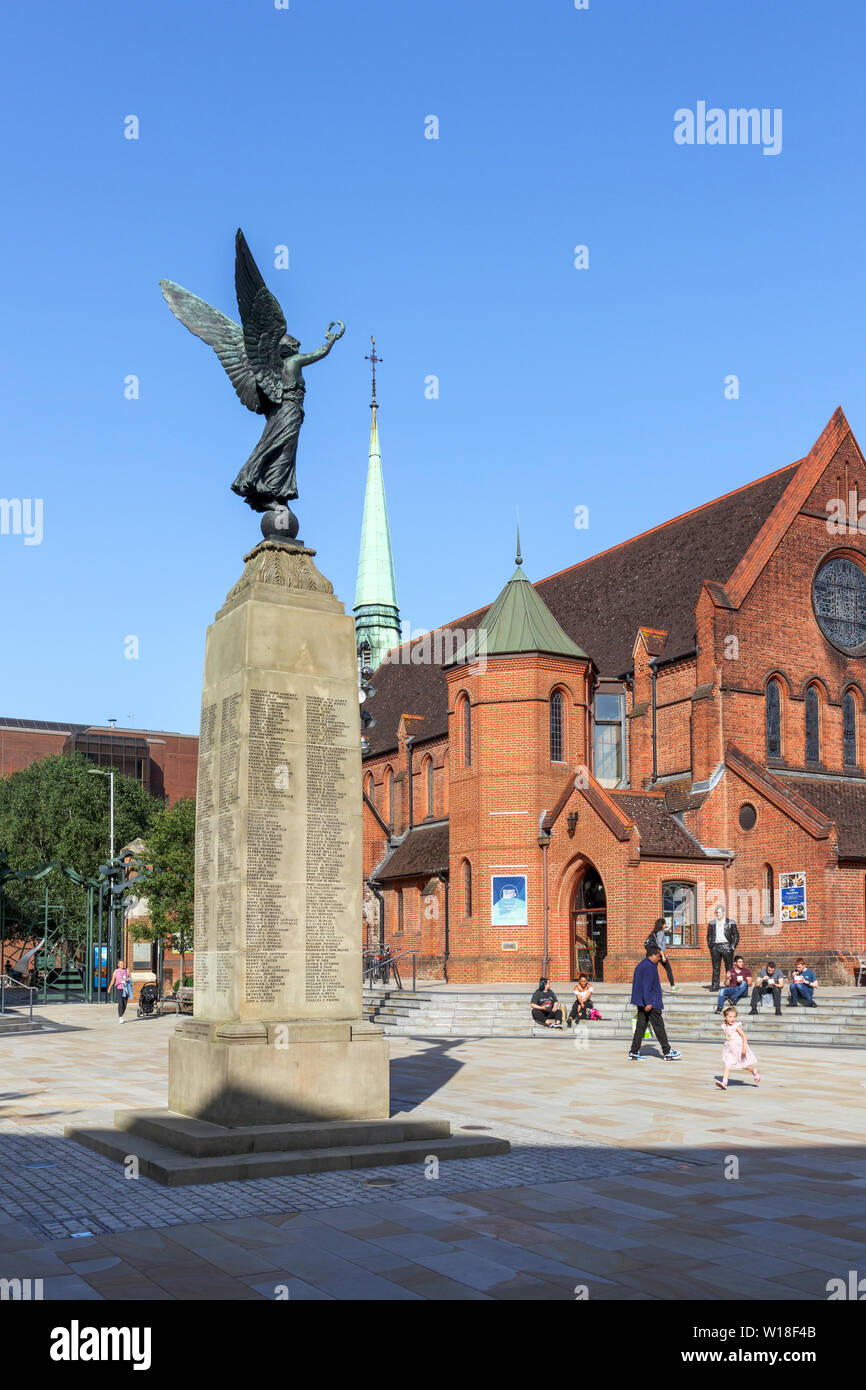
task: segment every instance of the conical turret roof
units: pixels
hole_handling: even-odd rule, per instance
[[[458,664],[488,656],[524,653],[541,653],[588,660],[586,652],[566,634],[523,571],[519,554],[517,568],[475,630],[455,655],[451,664]]]

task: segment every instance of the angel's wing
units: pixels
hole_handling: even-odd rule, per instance
[[[278,350],[280,341],[287,331],[285,318],[278,302],[267,288],[240,229],[237,230],[236,241],[235,281],[237,298],[243,329],[243,337],[246,353],[259,386],[275,404],[281,403],[283,394],[282,363]]]
[[[239,325],[195,295],[171,281],[161,280],[160,284],[164,297],[175,316],[194,334],[214,348],[242,403],[255,413],[264,413],[257,388],[256,376],[246,354],[243,331]]]

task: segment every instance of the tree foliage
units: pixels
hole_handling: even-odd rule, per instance
[[[107,862],[110,855],[110,809],[109,778],[88,772],[95,765],[81,754],[49,756],[0,780],[0,848],[7,856],[10,869],[29,870],[56,860],[91,878],[96,876],[99,865]],[[85,940],[87,891],[57,872],[39,881],[9,881],[5,884],[7,935],[18,921],[26,928],[44,906],[47,882],[49,904],[62,906],[63,933],[71,943]],[[115,773],[115,846],[117,852],[137,837],[146,838],[151,824],[163,803],[150,796],[137,780]]]

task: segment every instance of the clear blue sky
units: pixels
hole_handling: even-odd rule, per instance
[[[44,499],[43,543],[0,535],[4,654],[0,714],[197,731],[205,631],[258,535],[258,519],[228,488],[262,426],[238,402],[214,355],[170,316],[157,280],[170,277],[233,315],[233,233],[241,225],[297,337],[312,348],[336,316],[348,326],[328,361],[310,368],[299,463],[301,533],[351,610],[366,467],[369,333],[382,352],[380,429],[401,612],[414,628],[432,627],[491,601],[513,566],[514,507],[519,506],[527,572],[536,580],[805,454],[838,403],[866,438],[863,101],[864,11],[848,1],[736,0],[715,7],[692,0],[594,0],[581,12],[568,0],[293,0],[284,12],[268,0],[150,0],[142,5],[48,2],[7,11],[2,62],[3,152],[2,497]],[[783,152],[772,158],[753,146],[677,146],[673,112],[698,104],[783,109]],[[290,270],[273,270],[273,247],[290,246]],[[574,245],[589,246],[589,269],[573,268]],[[124,139],[125,116],[140,118],[140,140]],[[589,530],[574,529],[575,506],[590,507]],[[726,375],[739,376],[740,399],[724,399]],[[128,374],[140,377],[140,399],[123,398]],[[440,377],[439,400],[424,399],[427,375]],[[424,139],[426,116],[438,116],[440,139]],[[124,658],[127,636],[139,638],[139,660]]]

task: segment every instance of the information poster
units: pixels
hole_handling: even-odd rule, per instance
[[[780,917],[782,922],[793,921],[805,921],[807,917],[806,894],[806,872],[788,872],[779,874],[781,912]]]
[[[524,926],[528,924],[527,909],[527,882],[526,875],[491,875],[491,919],[493,925],[510,926]]]

